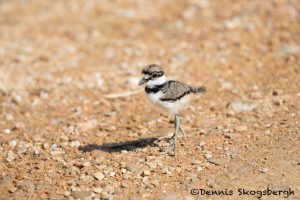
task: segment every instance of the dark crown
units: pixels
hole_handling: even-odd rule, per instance
[[[143,74],[149,74],[147,75],[157,74],[161,74],[163,75],[164,73],[162,67],[156,64],[150,64],[152,65],[145,66],[142,71]]]

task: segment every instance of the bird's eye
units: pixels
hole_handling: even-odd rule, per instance
[[[159,73],[154,73],[153,76],[154,78],[159,77]]]

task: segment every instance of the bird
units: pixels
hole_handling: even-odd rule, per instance
[[[179,111],[187,105],[189,101],[192,94],[205,93],[207,90],[205,86],[195,87],[191,86],[175,80],[167,80],[163,69],[164,68],[157,64],[151,64],[143,67],[142,71],[143,77],[140,81],[138,85],[140,86],[145,85],[145,92],[150,101],[155,104],[159,106],[175,117],[174,123],[175,131],[171,138],[170,137],[171,141],[168,148],[166,148],[168,153],[173,152],[174,157],[176,154],[176,145],[177,137],[179,133],[185,134],[180,125]]]

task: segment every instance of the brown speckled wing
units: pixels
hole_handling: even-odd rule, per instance
[[[177,81],[167,81],[164,86],[161,90],[161,91],[164,95],[159,99],[162,101],[176,101],[180,99],[186,95],[187,94],[191,93],[192,89],[191,87],[187,85]]]

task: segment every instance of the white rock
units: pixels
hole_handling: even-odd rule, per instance
[[[121,171],[124,175],[127,171],[125,168],[122,168]]]
[[[49,153],[53,156],[57,156],[63,154],[63,152],[59,150],[54,150],[56,151],[52,151]]]
[[[70,144],[71,147],[76,147],[76,148],[80,147],[80,142],[78,141],[72,141]]]
[[[204,157],[208,159],[212,158],[212,155],[209,153],[207,153],[203,156],[206,156]]]
[[[275,57],[279,57],[284,56],[290,54],[295,54],[299,52],[300,52],[300,45],[292,44],[286,44],[277,51],[273,53],[274,58]]]
[[[176,200],[177,198],[177,197],[176,193],[170,193],[172,192],[168,193],[164,193],[164,195],[159,199],[164,200]]]
[[[15,118],[14,117],[11,113],[7,113],[6,115],[5,113],[5,119],[9,121],[11,121]]]
[[[26,127],[24,123],[22,122],[17,122],[14,127],[13,129],[18,130],[24,130]]]
[[[94,83],[93,87],[99,88],[104,84],[104,80],[102,78],[100,73],[94,73],[92,76],[92,80],[93,78]]]
[[[51,146],[47,143],[45,143],[44,142],[43,147],[44,150],[48,150],[50,147]]]
[[[10,149],[7,153],[7,156],[6,161],[11,162],[15,160],[16,158],[16,154],[11,150]]]
[[[126,150],[121,150],[121,153],[125,154],[129,152]]]
[[[193,5],[189,6],[184,10],[182,14],[183,16],[183,18],[188,19],[190,19],[194,17],[197,12],[197,8]]]
[[[134,10],[126,9],[116,9],[118,10],[114,10],[113,13],[122,17],[128,18],[131,19],[135,17],[136,15],[135,11]]]
[[[268,168],[264,168],[259,171],[262,173],[266,173],[270,170]]]
[[[4,129],[4,131],[6,134],[10,134],[11,132],[11,130],[9,129]]]
[[[39,155],[40,153],[39,149],[37,148],[39,147],[33,147],[33,151],[34,155]]]
[[[114,194],[115,192],[115,190],[113,186],[108,186],[104,189],[110,194]]]
[[[82,165],[85,167],[87,167],[91,166],[90,162],[88,161],[85,162],[84,161]]]
[[[94,178],[98,180],[102,180],[106,177],[105,176],[102,172],[97,172],[94,174]]]
[[[145,170],[142,172],[142,176],[148,176],[152,173],[148,170]]]
[[[197,169],[198,172],[203,170],[204,169],[200,166],[198,166]]]
[[[241,125],[239,126],[238,126],[234,129],[239,132],[247,131],[248,127],[247,129],[247,126]]]
[[[16,140],[12,140],[9,142],[9,146],[14,147],[17,145],[17,141]]]
[[[57,144],[52,144],[50,149],[52,150],[50,151],[55,151],[57,148]]]
[[[98,123],[97,124],[97,120],[91,120],[81,123],[79,123],[77,127],[80,131],[87,131],[92,129],[96,127]]]
[[[66,196],[70,196],[71,194],[71,192],[69,191],[65,191],[64,195]]]
[[[93,188],[93,192],[99,194],[103,191],[103,189],[99,187],[95,188]]]
[[[26,152],[27,150],[26,146],[22,145],[18,145],[17,153],[20,154],[22,154]]]
[[[112,171],[112,172],[109,173],[109,176],[114,177],[115,177],[115,175],[116,173]]]
[[[230,29],[228,30],[234,29],[240,26],[241,22],[241,19],[239,17],[236,17],[229,19],[224,22],[224,24],[225,28]]]
[[[230,103],[230,106],[229,107],[236,111],[250,111],[254,110],[257,106],[258,105],[253,104],[238,102],[233,102],[235,103]]]
[[[204,141],[199,141],[201,142],[197,145],[201,147],[205,145],[207,143]]]

